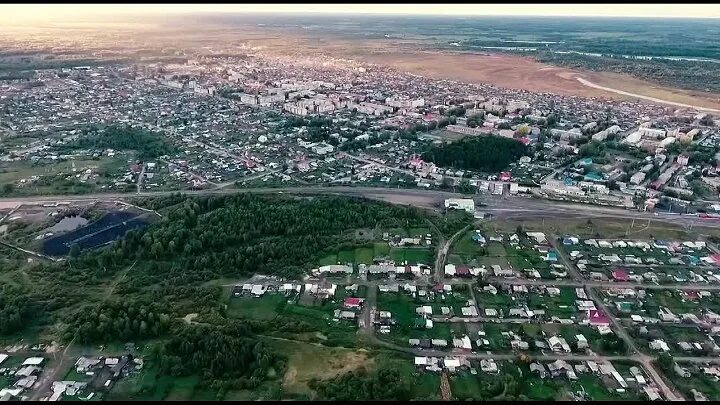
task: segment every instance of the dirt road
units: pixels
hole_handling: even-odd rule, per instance
[[[654,103],[666,104],[680,107],[696,109],[697,110],[719,113],[720,109],[709,108],[700,106],[680,103],[661,99],[629,92],[608,87],[598,85],[580,77],[575,78],[581,83],[586,86],[610,92],[623,95],[650,101]]]

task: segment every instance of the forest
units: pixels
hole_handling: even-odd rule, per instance
[[[29,302],[27,295],[28,291],[16,286],[10,285],[3,285],[0,289],[0,335],[9,334],[20,331],[28,320],[31,312]]]
[[[79,138],[68,145],[70,148],[95,149],[134,150],[139,152],[141,160],[156,158],[163,155],[168,155],[174,153],[176,149],[162,134],[152,132],[145,129],[128,126],[113,125],[102,128],[93,125],[88,128],[84,128]]]
[[[176,331],[166,344],[157,350],[154,356],[162,374],[176,376],[199,375],[209,381],[231,381],[235,388],[254,388],[270,374],[281,375],[284,368],[284,359],[260,342],[246,325],[237,322],[221,326],[211,325],[199,325],[185,326]]]
[[[413,399],[412,384],[408,377],[395,368],[388,365],[377,370],[370,372],[365,369],[360,369],[341,375],[329,380],[311,380],[309,386],[315,390],[318,400],[343,401],[376,400],[391,400],[408,401]]]
[[[295,278],[305,273],[318,259],[339,246],[356,244],[354,228],[433,227],[451,235],[467,224],[468,216],[460,213],[444,216],[417,209],[357,198],[325,197],[266,196],[249,194],[196,197],[174,194],[169,196],[137,199],[133,203],[162,213],[163,219],[142,230],[129,231],[124,237],[105,247],[83,251],[63,262],[39,262],[30,264],[14,251],[0,247],[0,275],[11,283],[0,287],[0,336],[35,331],[58,331],[57,338],[61,343],[97,344],[145,342],[151,347],[147,365],[160,375],[175,377],[199,377],[202,385],[219,394],[231,390],[252,390],[274,385],[284,373],[286,359],[276,350],[265,345],[263,336],[286,337],[290,334],[327,333],[323,345],[352,347],[346,334],[326,330],[326,323],[295,316],[280,316],[268,321],[239,320],[228,316],[217,281],[223,278],[237,279],[257,273]],[[407,398],[409,391],[407,377],[394,370],[360,372],[358,382],[343,376],[330,382],[316,382],[322,398],[350,398],[351,393],[340,395],[333,385],[351,386],[358,390],[375,390],[374,398]],[[183,319],[189,314],[198,314],[190,321]],[[149,393],[135,392],[137,398]]]
[[[450,167],[458,169],[467,169],[488,172],[497,172],[506,168],[510,163],[514,162],[527,153],[527,147],[522,143],[516,140],[495,136],[483,136],[481,137],[467,137],[455,142],[444,144],[440,146],[430,146],[427,151],[422,154],[423,159],[442,167]]]
[[[70,326],[66,332],[66,340],[71,340],[73,335],[77,336],[78,341],[85,343],[93,343],[119,340],[123,341],[154,337],[158,337],[162,333],[167,331],[170,321],[169,316],[161,312],[157,304],[128,300],[103,302],[99,305],[87,305],[79,308],[76,312],[69,315],[66,321]]]

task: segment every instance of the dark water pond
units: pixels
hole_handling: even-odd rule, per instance
[[[136,213],[125,211],[110,212],[94,222],[71,231],[45,240],[42,249],[43,253],[52,256],[60,256],[68,254],[73,243],[77,243],[83,250],[97,247],[122,237],[129,231],[133,229],[144,228],[151,223],[145,218],[138,218]]]

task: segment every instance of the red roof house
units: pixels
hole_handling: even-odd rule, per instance
[[[609,318],[603,312],[599,310],[587,310],[587,319],[589,320],[589,324],[593,326],[609,326],[610,322]]]
[[[711,257],[715,262],[716,264],[720,265],[720,254],[712,254]]]
[[[344,307],[348,309],[357,309],[361,307],[363,302],[363,298],[347,297],[344,301]]]
[[[455,274],[458,276],[470,276],[470,270],[468,267],[464,266],[456,266],[456,270]]]
[[[687,290],[689,291],[684,291],[683,294],[684,298],[689,300],[694,301],[698,299],[699,297],[699,295],[697,291],[693,291]]]
[[[612,276],[615,281],[626,282],[628,281],[628,274],[625,270],[621,269],[616,269],[612,272]]]

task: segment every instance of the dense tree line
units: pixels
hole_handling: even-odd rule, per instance
[[[25,325],[31,313],[30,306],[26,290],[16,286],[10,285],[5,285],[0,288],[0,335],[14,333],[20,331]]]
[[[128,126],[113,125],[101,128],[93,126],[83,130],[81,136],[69,146],[73,147],[87,149],[101,149],[134,150],[140,152],[140,159],[149,159],[171,154],[175,152],[175,147],[161,134],[152,132],[145,129]]]
[[[512,162],[517,160],[527,152],[527,147],[517,140],[494,136],[484,136],[480,137],[466,138],[456,142],[442,144],[441,146],[432,146],[421,156],[424,160],[432,162],[443,167],[452,167],[460,169],[467,169],[491,172],[495,172],[505,169]]]
[[[103,254],[85,255],[81,260],[97,261],[101,267],[124,262],[137,258],[156,261],[156,267],[147,270],[161,280],[185,272],[187,281],[199,281],[222,276],[242,276],[257,273],[293,276],[307,270],[306,266],[325,251],[343,241],[343,231],[354,228],[382,226],[393,227],[424,223],[424,216],[419,210],[366,201],[342,198],[282,199],[248,195],[194,199],[188,198],[170,209],[165,220],[148,229],[131,231],[111,249]],[[157,262],[170,262],[175,264],[169,268],[158,266]]]
[[[271,368],[279,376],[284,367],[284,359],[273,352],[254,335],[247,326],[241,323],[234,323],[229,325],[220,326],[210,325],[199,325],[185,326],[178,330],[156,354],[156,360],[162,374],[176,376],[199,375],[208,380],[229,380],[234,379],[244,388],[251,388],[266,379]]]
[[[309,387],[316,391],[316,399],[338,401],[379,400],[396,400],[407,401],[413,399],[413,385],[408,376],[397,369],[392,367],[383,367],[371,373],[362,368],[339,376],[329,380],[310,380]]]
[[[126,299],[103,302],[100,306],[90,305],[80,308],[73,314],[68,317],[67,322],[72,326],[66,330],[66,339],[71,341],[73,334],[81,343],[115,341],[124,341],[143,338],[156,337],[168,329],[170,322],[170,317],[161,311],[156,304]]]

